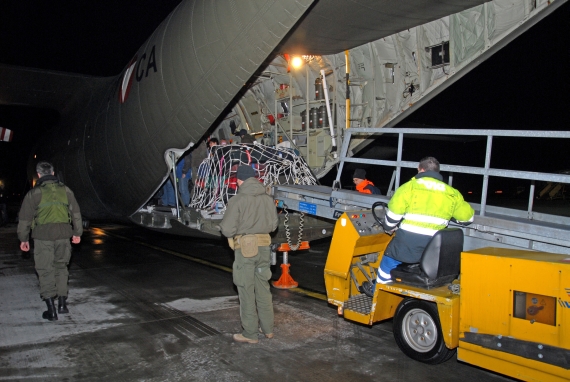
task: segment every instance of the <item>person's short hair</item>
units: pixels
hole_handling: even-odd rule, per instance
[[[252,177],[255,177],[255,173],[254,169],[250,166],[246,165],[240,165],[237,170],[237,179],[240,180],[244,181]]]
[[[245,129],[241,129],[239,132],[239,136],[242,136],[248,134],[247,130]]]
[[[418,167],[420,170],[440,172],[440,164],[436,158],[432,157],[424,157],[424,158],[420,160]]]
[[[209,140],[210,145],[211,143],[215,143],[217,146],[219,143],[219,142],[217,138],[214,137]]]
[[[52,164],[46,161],[40,161],[36,166],[36,171],[40,176],[51,175],[54,173],[54,168]]]
[[[354,178],[361,179],[366,179],[366,172],[364,169],[360,169],[360,168],[355,170],[353,176],[353,180]]]

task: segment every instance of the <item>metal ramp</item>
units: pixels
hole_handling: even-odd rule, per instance
[[[490,168],[493,136],[512,137],[566,139],[570,138],[570,132],[550,131],[509,131],[503,130],[423,129],[369,128],[351,128],[346,130],[339,158],[340,164],[335,184],[340,184],[340,177],[345,163],[387,166],[395,169],[394,189],[400,186],[401,168],[417,168],[417,162],[402,161],[403,139],[405,134],[481,136],[486,137],[487,141],[484,167],[471,167],[441,163],[441,172],[449,173],[450,185],[455,174],[468,174],[481,175],[483,179],[481,200],[480,204],[470,203],[476,212],[474,223],[463,229],[465,234],[465,250],[489,246],[532,250],[565,254],[570,254],[570,217],[540,213],[533,210],[536,181],[570,184],[570,175],[564,174],[498,169]],[[335,220],[346,211],[370,209],[373,203],[377,201],[389,202],[390,196],[362,194],[358,192],[323,186],[278,185],[274,187],[274,197],[290,209],[327,219]],[[513,178],[530,182],[530,192],[526,211],[487,205],[488,186],[490,177]],[[369,137],[379,139],[383,133],[398,134],[399,138],[397,160],[383,160],[351,158],[348,150],[351,136],[375,133]]]
[[[279,185],[274,187],[274,198],[284,202],[288,208],[298,211],[329,219],[337,219],[344,211],[367,209],[376,201],[381,200],[388,202],[390,197],[378,195],[370,195],[362,194],[356,191],[334,189],[332,187],[316,185]]]

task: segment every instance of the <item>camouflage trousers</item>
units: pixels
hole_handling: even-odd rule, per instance
[[[259,247],[259,251],[256,256],[248,258],[243,257],[240,249],[235,249],[235,259],[233,265],[233,280],[238,289],[240,305],[240,317],[243,330],[242,335],[247,338],[252,339],[258,339],[258,328],[260,327],[265,334],[273,333],[274,315],[270,287],[268,282],[271,277],[270,262],[270,250],[269,246]]]
[[[71,248],[70,239],[64,239],[52,241],[40,240],[34,239],[34,254],[35,268],[39,277],[40,289],[40,296],[44,299],[56,296],[68,296],[68,266],[71,255]]]

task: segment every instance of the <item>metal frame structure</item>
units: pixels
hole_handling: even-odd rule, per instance
[[[440,165],[442,171],[483,176],[481,204],[471,204],[476,211],[474,223],[464,229],[465,235],[465,251],[486,246],[525,249],[566,254],[570,254],[570,217],[533,212],[534,182],[538,180],[570,184],[570,175],[500,169],[490,168],[493,137],[512,137],[570,139],[570,132],[540,131],[473,130],[451,129],[432,129],[428,130],[405,128],[350,128],[345,131],[339,158],[338,174],[333,187],[285,185],[275,186],[273,191],[275,199],[290,209],[324,218],[336,220],[344,211],[363,210],[370,209],[375,201],[389,201],[389,196],[361,194],[355,191],[343,190],[339,188],[342,171],[345,163],[355,163],[395,167],[395,188],[400,186],[401,168],[417,168],[418,162],[402,161],[403,139],[405,134],[439,135],[456,136],[484,136],[487,140],[484,167],[475,167],[445,164]],[[487,195],[489,180],[491,176],[530,180],[531,186],[527,211],[499,207],[487,205]],[[353,158],[349,152],[351,138],[357,135],[365,135],[369,138],[377,138],[386,133],[399,134],[397,160],[384,160]]]
[[[335,181],[340,182],[340,176],[345,162],[388,166],[396,168],[395,188],[399,188],[402,168],[417,168],[417,162],[402,161],[403,139],[405,134],[439,135],[450,136],[483,136],[487,138],[487,142],[484,167],[473,167],[441,164],[441,171],[448,171],[452,173],[459,173],[483,176],[482,196],[478,215],[485,216],[486,210],[488,185],[490,176],[532,180],[528,206],[528,214],[532,217],[532,211],[534,196],[535,180],[570,184],[570,175],[499,169],[490,168],[493,137],[556,138],[570,139],[570,132],[562,131],[490,130],[456,129],[440,129],[420,130],[412,128],[350,128],[345,133],[345,139],[342,146],[339,170]],[[349,142],[352,135],[363,134],[398,134],[398,140],[397,161],[352,158],[347,155]]]

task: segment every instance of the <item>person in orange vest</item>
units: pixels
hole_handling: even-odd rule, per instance
[[[380,190],[370,181],[366,179],[366,171],[363,169],[356,169],[353,175],[353,181],[356,186],[356,190],[362,193],[369,194],[374,194],[381,195]]]

